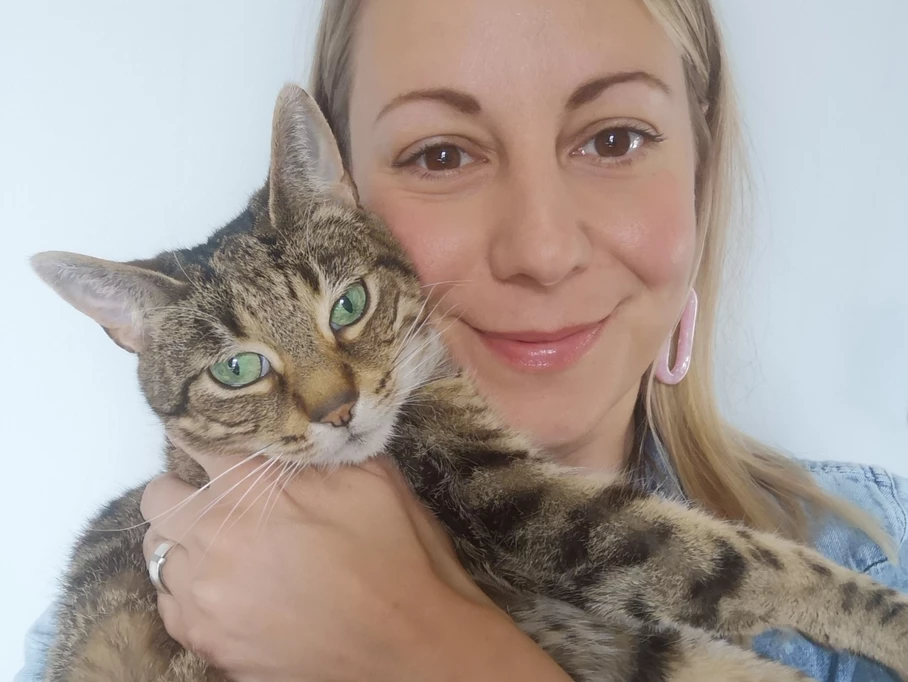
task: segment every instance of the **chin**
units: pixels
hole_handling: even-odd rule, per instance
[[[311,460],[311,464],[318,467],[332,467],[347,464],[359,464],[383,452],[393,432],[393,425],[389,419],[389,423],[363,432],[352,431],[347,429],[337,429],[338,433],[330,439],[331,443],[326,443],[319,454]]]
[[[479,388],[506,424],[530,437],[537,445],[553,455],[561,456],[579,450],[588,450],[591,443],[601,442],[603,450],[619,436],[612,437],[612,427],[625,433],[632,416],[640,385],[632,384],[618,395],[601,380],[593,381],[589,377],[608,376],[602,373],[587,370],[582,373],[527,377],[527,381],[496,382],[478,380]],[[602,452],[603,457],[611,460],[615,453]]]
[[[315,424],[311,425],[316,454],[309,462],[318,467],[332,467],[344,464],[359,464],[374,456],[382,453],[392,436],[398,408],[378,407],[370,397],[362,397],[354,409],[354,417],[349,426],[343,427]]]
[[[571,401],[559,401],[555,404],[544,406],[537,405],[513,405],[501,415],[513,428],[528,435],[541,447],[550,452],[560,451],[586,439],[601,421],[601,415],[564,411],[562,406]]]

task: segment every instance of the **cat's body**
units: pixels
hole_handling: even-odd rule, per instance
[[[461,560],[484,590],[578,681],[721,680],[783,682],[803,677],[724,641],[774,628],[793,628],[821,644],[868,656],[908,677],[908,599],[793,543],[724,523],[682,505],[650,496],[620,482],[588,477],[548,461],[540,451],[497,419],[467,378],[449,365],[437,335],[428,324],[425,297],[409,260],[378,219],[357,208],[325,123],[303,92],[288,87],[277,105],[270,180],[240,217],[202,246],[124,265],[64,253],[36,257],[36,268],[65,298],[100,322],[119,345],[138,352],[140,385],[169,436],[168,468],[196,486],[205,483],[204,474],[190,456],[195,452],[269,456],[317,464],[358,461],[382,453],[394,459],[417,494],[451,534]],[[78,542],[67,578],[58,639],[51,653],[47,682],[212,682],[226,679],[165,635],[142,555],[138,490],[112,503]]]

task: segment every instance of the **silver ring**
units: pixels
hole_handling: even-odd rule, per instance
[[[167,554],[177,543],[170,540],[164,540],[157,548],[148,562],[148,571],[151,582],[157,590],[167,595],[171,595],[170,591],[167,587],[163,580],[162,570],[167,558]]]

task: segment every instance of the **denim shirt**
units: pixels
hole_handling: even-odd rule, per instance
[[[815,547],[825,556],[843,566],[868,575],[887,586],[908,594],[908,479],[894,476],[876,467],[833,462],[803,462],[822,489],[854,503],[876,518],[897,545],[899,554],[899,566],[890,562],[880,548],[859,531],[837,520],[831,520],[820,526],[815,536]],[[755,639],[753,648],[760,654],[800,670],[819,682],[899,682],[893,674],[872,662],[847,654],[824,649],[795,634],[784,632],[769,632]],[[27,635],[25,647],[26,665],[15,678],[13,682],[42,682],[47,650],[54,637],[55,624],[53,607],[49,607],[31,627]],[[680,496],[674,477],[656,464],[648,468],[648,487],[667,496]]]
[[[835,462],[804,462],[820,486],[828,492],[852,502],[874,517],[896,544],[898,565],[890,561],[879,547],[860,531],[837,520],[831,520],[820,527],[814,536],[814,544],[817,550],[836,563],[868,576],[881,583],[898,591],[908,593],[908,483],[908,479],[895,476],[877,467]],[[799,635],[772,632],[755,639],[754,648],[758,653],[801,670],[820,682],[899,682],[897,676],[871,661],[845,653],[835,652],[816,646]]]

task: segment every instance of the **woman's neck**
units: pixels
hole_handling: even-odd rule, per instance
[[[635,431],[636,427],[635,410],[639,394],[636,387],[616,403],[599,423],[582,438],[572,443],[550,449],[552,454],[561,464],[583,468],[613,471],[619,471],[625,468],[630,458],[635,441]]]

